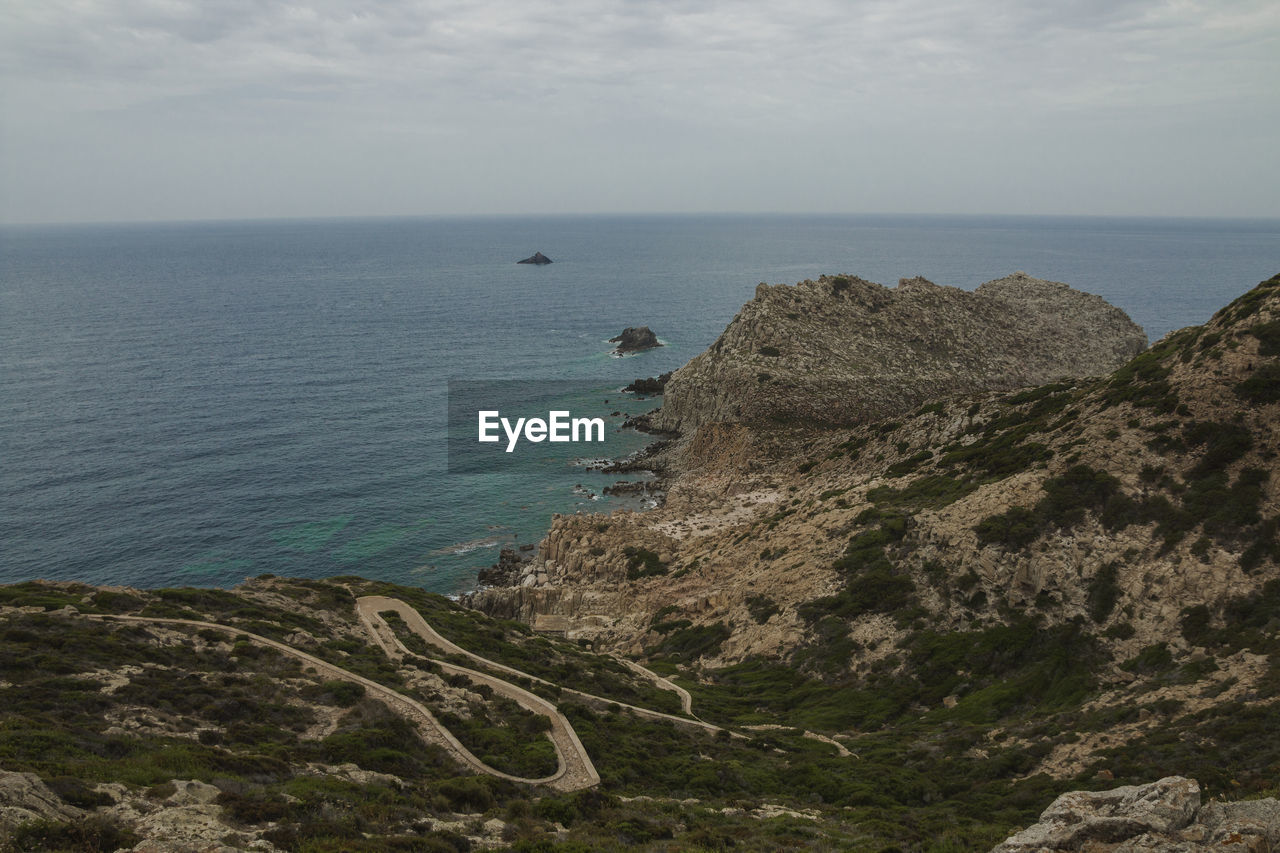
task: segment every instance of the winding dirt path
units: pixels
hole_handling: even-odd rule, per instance
[[[448,654],[462,655],[482,666],[537,683],[560,688],[562,692],[582,698],[596,705],[607,706],[617,705],[645,718],[667,721],[715,733],[721,731],[721,727],[693,718],[683,717],[632,705],[559,685],[509,666],[490,660],[463,648],[442,636],[429,625],[417,610],[399,599],[383,596],[364,596],[357,599],[357,611],[370,634],[376,638],[381,627],[387,631],[390,643],[398,648],[402,654],[410,654],[378,614],[387,611],[395,612],[404,620],[408,628],[429,644]],[[619,658],[623,664],[666,689],[676,692],[686,713],[691,713],[691,696],[688,691],[638,664]],[[387,653],[391,654],[386,645],[379,641]]]
[[[461,674],[477,683],[488,685],[494,692],[512,700],[528,711],[547,717],[552,725],[548,735],[557,756],[557,771],[543,778],[519,777],[490,767],[466,748],[422,703],[403,693],[279,641],[246,631],[240,627],[199,620],[107,614],[82,614],[90,619],[184,626],[211,629],[273,649],[298,660],[329,678],[361,685],[367,693],[415,724],[424,741],[441,747],[459,763],[481,773],[521,783],[546,785],[563,792],[598,786],[600,777],[568,718],[552,702],[490,673],[439,660],[431,660],[448,674]],[[412,655],[380,613],[394,611],[417,636],[446,654],[462,655],[485,668],[559,689],[601,707],[622,707],[641,717],[667,721],[716,733],[722,728],[695,718],[678,716],[625,703],[559,685],[483,657],[458,646],[435,631],[416,609],[401,600],[384,596],[362,596],[356,600],[356,613],[369,638],[391,659],[398,662],[406,655]],[[692,698],[688,691],[645,667],[623,658],[617,658],[623,665],[662,688],[678,694],[684,713],[692,715]]]
[[[680,699],[683,713],[693,716],[692,707],[692,696],[686,689],[666,678],[636,662],[614,655],[615,659],[637,674],[650,680],[659,688],[676,693]]]
[[[551,702],[516,685],[489,674],[440,660],[432,661],[447,674],[463,674],[474,682],[487,685],[496,693],[512,700],[528,711],[549,718],[551,726],[548,736],[555,747],[559,768],[556,778],[563,790],[576,790],[600,784],[600,777],[570,722]],[[357,599],[357,612],[370,638],[392,659],[398,661],[405,655],[415,654],[406,648],[379,613],[394,610],[416,633],[420,627],[435,634],[416,609],[397,599],[375,596]]]
[[[393,689],[281,642],[246,631],[238,627],[197,620],[103,614],[83,614],[86,618],[184,626],[212,629],[238,637],[246,637],[253,643],[274,649],[303,662],[328,677],[361,685],[368,695],[374,696],[415,724],[424,741],[442,747],[458,762],[478,772],[520,783],[545,785],[563,791],[571,791],[599,784],[599,777],[575,733],[569,728],[573,748],[566,753],[567,738],[551,738],[557,754],[558,771],[546,777],[535,779],[516,776],[490,767],[472,753],[418,701]],[[466,670],[468,676],[505,685],[503,692],[520,689],[487,675]],[[529,693],[532,698],[563,718],[552,705]],[[442,667],[451,666],[440,661]],[[540,708],[537,713],[547,713]]]
[[[557,771],[543,778],[519,777],[491,767],[467,749],[422,703],[396,690],[279,641],[230,625],[198,620],[106,614],[83,614],[85,618],[212,629],[272,649],[300,661],[329,678],[361,685],[369,696],[375,697],[414,724],[425,742],[442,747],[459,763],[481,773],[521,783],[546,785],[563,792],[598,786],[600,776],[567,717],[548,700],[489,673],[439,660],[432,661],[448,674],[461,674],[477,683],[488,685],[494,692],[512,700],[526,710],[547,717],[552,725],[547,735],[556,752]],[[700,720],[643,708],[559,685],[475,654],[446,639],[431,627],[416,609],[401,600],[384,596],[366,596],[357,598],[356,613],[369,638],[395,662],[414,653],[406,648],[380,613],[394,611],[417,636],[444,653],[464,656],[485,668],[552,687],[602,707],[620,706],[641,717],[667,721],[712,732],[722,731],[719,727]],[[692,714],[692,697],[684,688],[634,662],[616,658],[631,670],[679,696],[684,713]]]

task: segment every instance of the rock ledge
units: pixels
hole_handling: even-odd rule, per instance
[[[1199,784],[1194,780],[1174,775],[1146,785],[1126,786],[1103,792],[1074,791],[1062,795],[1043,812],[1039,821],[996,846],[990,853],[1032,853],[1036,851],[1090,851],[1094,853],[1137,853],[1144,850],[1165,853],[1194,853],[1211,850],[1262,853],[1280,849],[1280,802],[1273,798],[1239,802],[1210,802],[1202,807]]]

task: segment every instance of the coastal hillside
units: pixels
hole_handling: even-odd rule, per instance
[[[1121,655],[1177,636],[1185,607],[1204,607],[1208,620],[1220,619],[1222,602],[1254,591],[1277,574],[1277,492],[1274,480],[1280,377],[1280,288],[1273,278],[1231,303],[1204,326],[1177,331],[1109,375],[927,403],[908,415],[841,430],[802,422],[755,421],[705,424],[673,443],[657,460],[672,473],[666,505],[650,512],[558,517],[540,549],[535,584],[480,592],[473,600],[486,609],[529,620],[544,612],[570,618],[573,631],[638,653],[654,642],[653,620],[721,624],[724,636],[707,660],[729,664],[759,654],[792,655],[805,646],[846,645],[844,667],[836,655],[823,670],[855,672],[920,624],[947,629],[1005,620],[1009,607],[1052,625],[1087,619]],[[865,649],[877,637],[879,654]]]
[[[992,727],[969,747],[989,755],[1012,743],[1023,748],[1024,774],[1061,778],[1104,770],[1142,783],[1137,767],[1189,775],[1200,764],[1233,767],[1230,785],[1273,786],[1278,755],[1221,743],[1223,732],[1261,734],[1280,719],[1280,499],[1275,475],[1280,423],[1280,279],[1263,282],[1218,312],[1206,325],[1177,331],[1102,378],[1078,377],[1013,391],[931,401],[906,414],[843,429],[769,419],[705,424],[679,438],[662,458],[671,477],[666,505],[652,512],[556,518],[524,587],[480,591],[472,602],[492,613],[532,620],[554,613],[578,636],[617,650],[669,661],[691,680],[748,687],[779,675],[850,691],[842,724],[858,731],[948,712]]]
[[[975,850],[1139,844],[1153,850],[1258,849],[1280,835],[1274,798],[1280,788],[1280,489],[1275,481],[1280,419],[1280,275],[1244,293],[1203,326],[1180,330],[1107,373],[926,401],[899,415],[838,426],[801,417],[711,421],[683,433],[650,461],[666,475],[667,500],[653,511],[557,517],[534,559],[461,604],[418,590],[349,576],[320,581],[260,576],[232,590],[107,588],[33,581],[0,589],[0,850],[266,851]]]
[[[852,276],[826,276],[791,286],[762,284],[713,345],[673,374],[667,385],[663,407],[651,417],[652,427],[689,433],[702,424],[731,421],[792,421],[848,425],[904,414],[924,403],[977,391],[1013,389],[1069,377],[1098,375],[1116,368],[1147,346],[1144,332],[1122,312],[1099,297],[1018,272],[970,291],[936,285],[922,278],[905,279],[892,289]]]

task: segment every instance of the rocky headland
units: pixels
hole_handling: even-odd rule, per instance
[[[674,373],[664,390],[664,406],[650,418],[655,427],[689,433],[705,423],[801,420],[832,425],[852,425],[905,413],[922,404],[983,391],[1015,389],[1065,378],[1102,375],[1141,352],[1147,344],[1145,333],[1120,310],[1096,296],[1018,272],[970,291],[936,285],[922,278],[905,279],[892,289],[852,276],[827,276],[793,285],[762,285],[711,347]]]

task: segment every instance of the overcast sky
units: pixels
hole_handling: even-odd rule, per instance
[[[0,7],[0,219],[12,222],[430,214],[711,211],[1119,214],[1198,216],[1280,216],[1280,6],[1276,0],[848,0],[844,2],[716,0],[368,0],[6,0]]]

